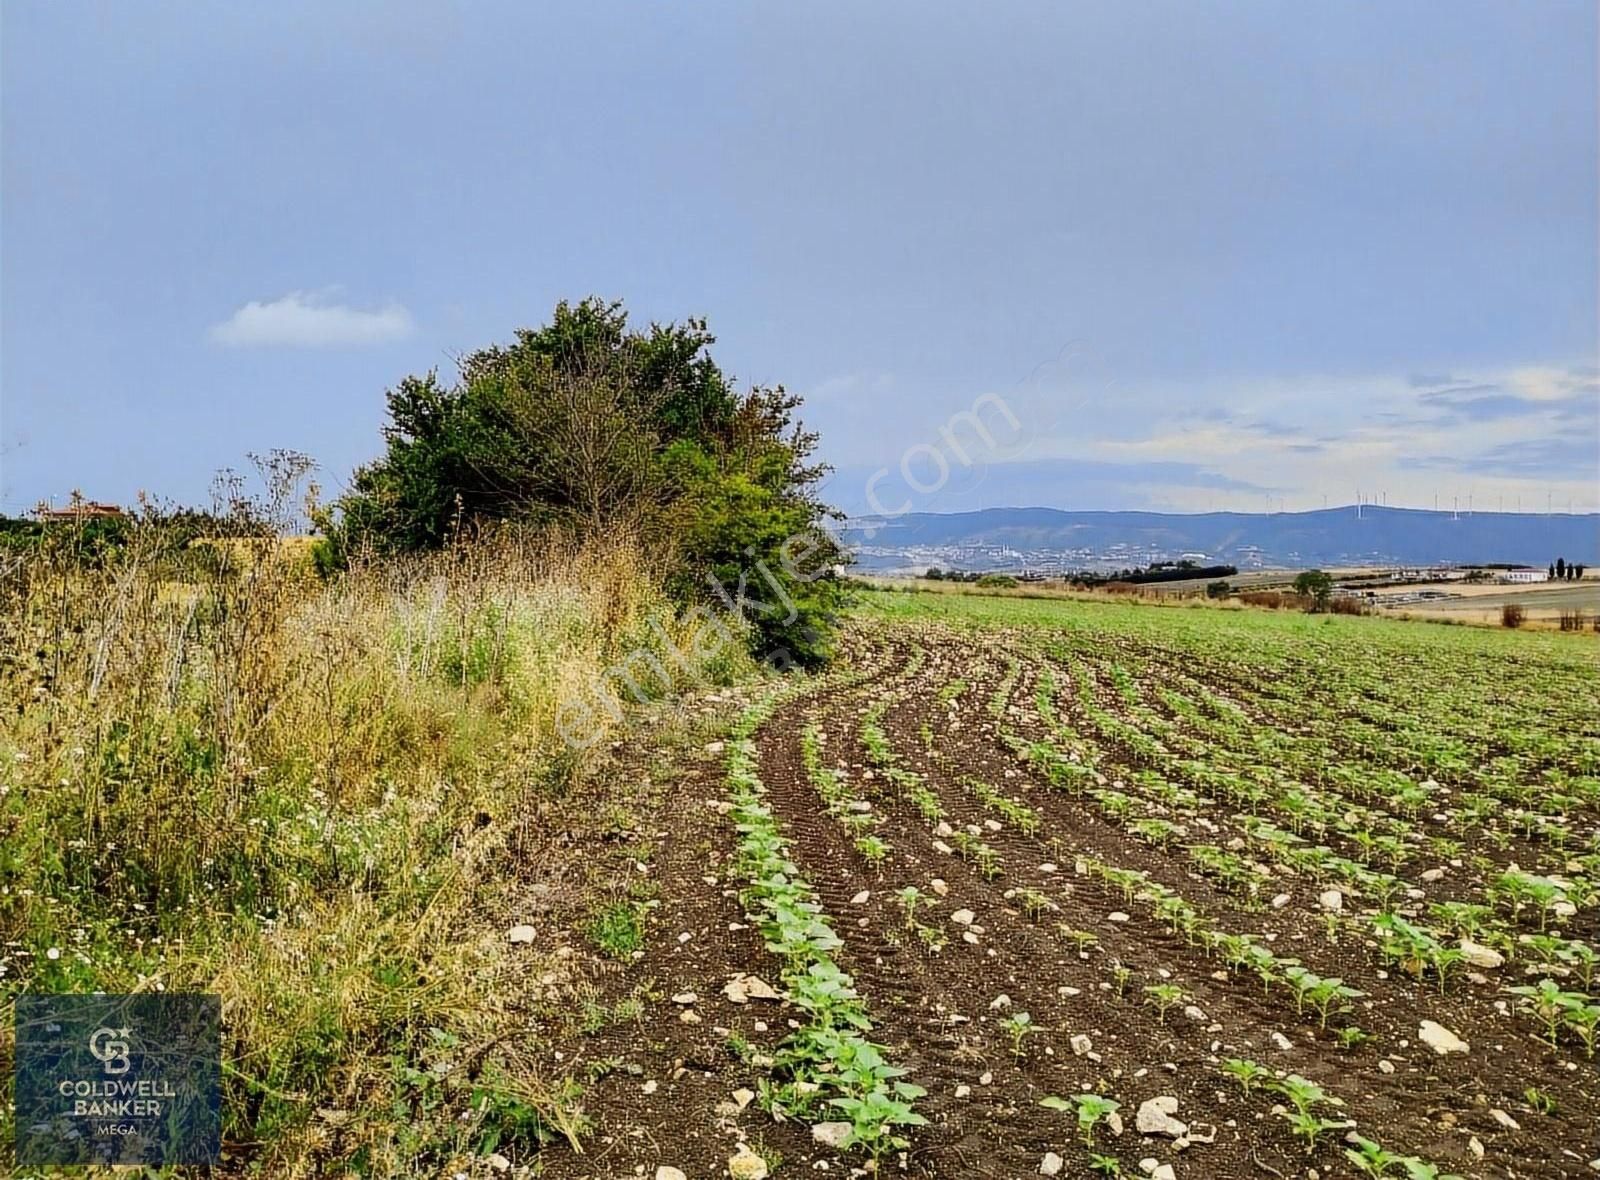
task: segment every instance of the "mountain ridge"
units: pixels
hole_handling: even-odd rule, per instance
[[[1074,568],[1141,563],[1197,555],[1242,566],[1507,563],[1545,566],[1559,558],[1591,565],[1600,564],[1600,513],[1460,513],[1422,509],[1351,505],[1300,512],[1253,513],[1245,512],[1166,513],[1140,510],[1071,510],[1036,506],[854,518],[847,521],[843,535],[870,568],[887,568],[903,557],[907,565],[932,550],[972,550],[974,559],[999,555],[984,551],[1005,550]]]

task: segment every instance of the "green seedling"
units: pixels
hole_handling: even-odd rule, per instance
[[[1166,1012],[1172,1007],[1185,1001],[1188,997],[1184,990],[1176,984],[1147,985],[1143,990],[1150,998],[1147,1002],[1157,1007],[1158,1021],[1164,1024]]]
[[[1271,1069],[1249,1059],[1229,1058],[1222,1063],[1221,1069],[1240,1084],[1243,1093],[1246,1097],[1262,1080],[1271,1076]]]
[[[1053,1110],[1068,1113],[1075,1113],[1080,1133],[1086,1146],[1093,1146],[1094,1132],[1099,1123],[1109,1115],[1120,1109],[1120,1103],[1107,1097],[1092,1093],[1078,1093],[1067,1099],[1051,1096],[1041,1100],[1040,1105]]]
[[[1036,1035],[1043,1031],[1033,1023],[1031,1016],[1027,1011],[1018,1011],[1007,1017],[1002,1023],[1002,1027],[1011,1039],[1011,1051],[1014,1057],[1020,1059],[1025,1056],[1024,1042],[1030,1036]]]

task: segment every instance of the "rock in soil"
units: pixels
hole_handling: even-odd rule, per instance
[[[1185,1135],[1188,1129],[1187,1124],[1172,1117],[1178,1108],[1178,1097],[1170,1095],[1161,1095],[1148,1100],[1141,1105],[1136,1115],[1136,1127],[1141,1134],[1161,1134],[1176,1138]]]
[[[848,1122],[836,1121],[816,1124],[812,1127],[812,1139],[818,1143],[837,1150],[845,1143],[852,1130],[852,1124]]]
[[[1457,1052],[1466,1053],[1470,1047],[1469,1043],[1461,1039],[1450,1030],[1432,1020],[1423,1020],[1419,1028],[1419,1038],[1441,1055]]]

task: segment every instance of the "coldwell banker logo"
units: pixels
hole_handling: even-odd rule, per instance
[[[140,1164],[148,1166],[214,1164],[220,1156],[220,1048],[219,1005],[215,995],[128,995],[62,996],[24,995],[17,1002],[17,1163],[22,1164]]]
[[[127,1028],[118,1029],[100,1028],[91,1033],[89,1040],[89,1049],[92,1055],[104,1063],[104,1072],[113,1075],[127,1073],[131,1063],[128,1053],[128,1040],[131,1030]]]

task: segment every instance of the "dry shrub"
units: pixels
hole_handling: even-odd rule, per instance
[[[1586,614],[1582,609],[1568,610],[1564,609],[1560,612],[1559,621],[1559,629],[1564,632],[1581,632],[1585,627],[1588,621]],[[1595,621],[1600,624],[1600,617]]]
[[[751,669],[741,643],[699,654],[637,547],[626,538],[580,546],[561,536],[493,536],[410,561],[361,565],[328,584],[317,581],[302,551],[267,533],[212,546],[178,543],[161,523],[144,522],[116,555],[88,560],[65,533],[0,568],[0,704],[9,720],[0,738],[0,835],[9,882],[0,895],[0,1023],[17,991],[207,990],[221,994],[225,1019],[226,1137],[261,1144],[266,1174],[317,1173],[306,1161],[326,1136],[311,1117],[316,1108],[392,1103],[391,1054],[406,1054],[435,1027],[480,1039],[522,979],[497,965],[504,948],[473,936],[468,909],[521,852],[520,838],[541,794],[566,789],[581,776],[587,754],[564,743],[556,727],[562,700],[588,695],[599,738],[612,731],[627,687],[605,671],[634,650],[649,650],[669,682],[648,685],[655,696],[701,681],[727,682]],[[392,1175],[419,1166],[399,1154]]]
[[[1503,627],[1515,629],[1521,626],[1526,620],[1526,611],[1520,604],[1510,603],[1504,603],[1501,609],[1501,623]]]
[[[1248,605],[1277,609],[1309,609],[1315,601],[1310,595],[1300,595],[1291,591],[1269,590],[1252,590],[1240,592],[1237,596],[1240,601]]]
[[[1327,608],[1331,613],[1346,615],[1364,615],[1368,612],[1366,604],[1358,598],[1347,596],[1335,596],[1328,600]]]

